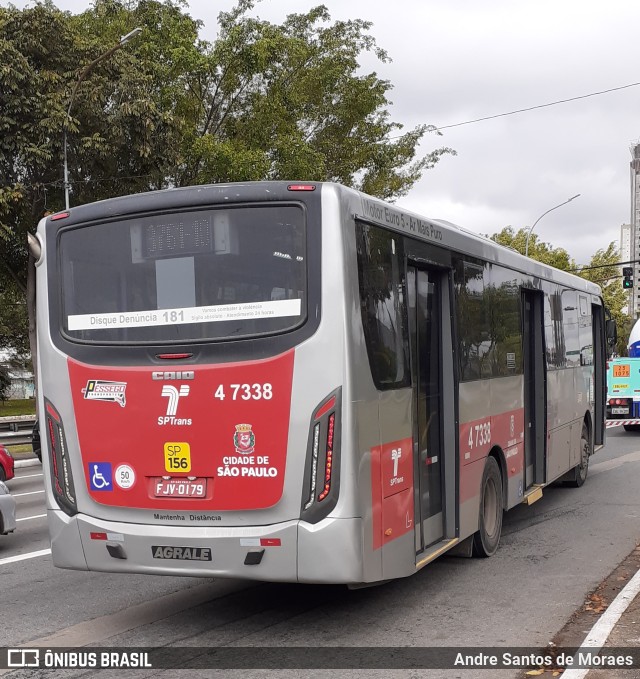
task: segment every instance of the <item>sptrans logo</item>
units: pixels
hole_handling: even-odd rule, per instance
[[[158,425],[190,426],[192,423],[192,418],[180,418],[176,417],[180,399],[189,395],[190,389],[189,385],[180,385],[179,389],[172,385],[163,385],[161,395],[168,399],[166,415],[158,417]]]

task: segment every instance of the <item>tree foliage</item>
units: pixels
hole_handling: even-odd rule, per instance
[[[420,157],[417,145],[432,127],[421,125],[405,132],[389,115],[391,83],[373,72],[362,73],[358,61],[367,52],[383,63],[389,59],[370,33],[371,24],[361,19],[332,22],[324,5],[288,17],[280,26],[251,16],[255,1],[240,0],[231,11],[219,14],[219,35],[212,44],[198,38],[201,23],[184,12],[184,0],[97,0],[91,9],[76,15],[58,10],[50,0],[20,10],[13,6],[0,7],[0,265],[20,294],[24,293],[26,277],[26,235],[46,212],[64,208],[63,143],[65,131],[72,206],[118,195],[191,184],[270,179],[334,180],[389,200],[407,193],[422,174],[452,149],[440,148]],[[99,59],[135,27],[143,27],[141,35],[103,59]],[[0,298],[0,315],[9,323],[5,302]],[[95,61],[80,83],[80,74]]]
[[[12,381],[10,376],[8,367],[4,365],[0,365],[0,402],[4,402],[8,399],[10,388],[11,390]]]
[[[29,346],[27,309],[24,294],[15,280],[11,277],[6,269],[0,269],[0,352],[7,351],[22,359],[29,358]]]
[[[596,283],[601,286],[604,302],[612,317],[616,322],[618,330],[618,340],[616,350],[619,355],[626,355],[626,351],[629,335],[633,324],[626,311],[630,295],[622,289],[620,268],[618,263],[620,259],[619,252],[612,241],[606,248],[600,249],[595,253],[586,267],[577,273],[582,277]]]
[[[576,268],[576,264],[565,249],[561,248],[555,248],[551,244],[540,241],[536,234],[532,233],[529,239],[529,243],[528,256],[533,259],[562,270],[566,271]],[[524,255],[526,251],[527,236],[529,232],[529,228],[521,228],[516,232],[511,226],[507,226],[497,233],[489,237],[494,241],[512,249]]]

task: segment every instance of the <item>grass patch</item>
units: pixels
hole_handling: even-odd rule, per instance
[[[17,445],[4,445],[12,455],[32,453],[33,451],[31,444],[21,444]]]
[[[0,417],[12,417],[20,415],[35,415],[36,410],[35,399],[17,399],[13,400],[8,400],[4,402],[0,402]]]

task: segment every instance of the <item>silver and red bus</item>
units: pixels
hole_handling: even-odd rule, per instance
[[[448,550],[490,557],[498,547],[504,511],[539,498],[545,486],[558,479],[579,487],[586,479],[590,455],[605,441],[605,321],[600,289],[592,283],[541,264],[450,223],[427,219],[334,183],[258,182],[172,189],[97,202],[45,217],[37,228],[38,409],[53,560],[57,567],[104,571],[358,585],[408,576]]]

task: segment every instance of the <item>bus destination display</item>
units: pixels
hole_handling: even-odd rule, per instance
[[[180,214],[170,220],[165,216],[162,222],[145,224],[142,228],[142,258],[147,259],[154,259],[168,256],[191,255],[203,252],[211,252],[213,244],[212,224],[209,216]]]

